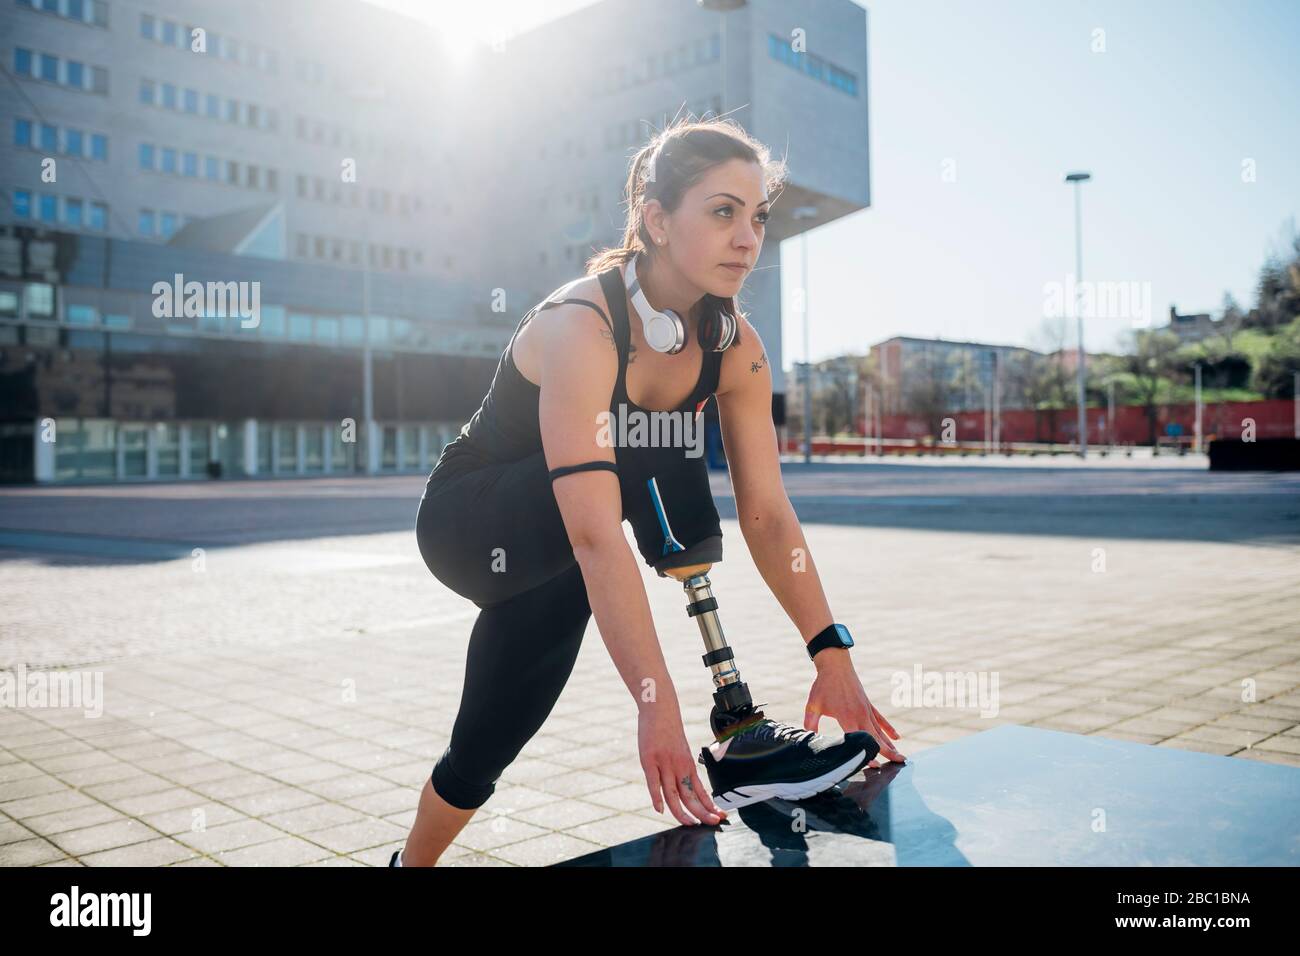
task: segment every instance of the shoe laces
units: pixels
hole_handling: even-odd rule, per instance
[[[760,708],[764,704],[754,704],[752,710],[739,720],[736,725],[718,739],[722,739],[744,733],[751,733],[754,739],[767,740],[796,744],[816,735],[816,731],[810,731],[800,727],[768,718]]]

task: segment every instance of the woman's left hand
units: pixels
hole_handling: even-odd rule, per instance
[[[870,702],[849,659],[847,649],[829,648],[818,653],[817,658],[828,658],[824,662],[814,659],[818,665],[818,674],[811,687],[805,710],[804,729],[816,731],[821,716],[833,717],[845,732],[862,730],[870,733],[880,746],[879,757],[869,762],[868,767],[879,767],[878,758],[884,757],[894,762],[905,762],[905,757],[889,742],[889,738],[898,739],[900,735]]]

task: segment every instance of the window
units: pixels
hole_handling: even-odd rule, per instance
[[[226,118],[227,122],[237,123],[239,120],[239,101],[236,99],[227,99]]]
[[[140,37],[150,40],[155,39],[155,27],[156,25],[154,17],[148,14],[142,14],[140,21]]]
[[[215,94],[208,93],[205,98],[205,112],[207,117],[216,119],[220,119],[220,97]]]
[[[162,93],[162,107],[169,109],[176,109],[176,88],[173,84],[167,83],[163,83],[161,87]]]
[[[67,84],[75,88],[85,89],[85,74],[84,65],[78,61],[68,60],[66,63],[66,78]]]
[[[219,162],[217,158],[209,156],[205,158],[205,177],[210,180],[218,180],[220,175],[219,168]]]
[[[249,104],[247,108],[246,117],[246,124],[251,127],[256,128],[260,125],[259,111],[257,106],[253,104]]]
[[[182,155],[182,175],[189,177],[198,177],[198,158],[197,153],[187,152]]]
[[[227,161],[227,183],[234,185],[238,185],[239,181],[239,163],[235,161]]]
[[[29,76],[33,75],[32,53],[27,49],[16,47],[14,53],[15,71],[18,75]]]
[[[358,316],[344,316],[342,320],[342,341],[346,344],[364,344],[365,327],[363,319]]]
[[[108,28],[108,8],[106,0],[91,0],[92,23],[96,26]]]
[[[57,57],[42,53],[40,56],[40,78],[52,82],[58,82],[58,61]]]
[[[175,232],[177,228],[177,215],[172,212],[162,212],[159,219],[160,225],[160,233],[165,238],[170,238]]]
[[[105,135],[96,133],[91,135],[90,141],[91,145],[91,158],[96,160],[107,161],[107,139]]]
[[[83,134],[80,130],[68,129],[65,132],[65,151],[69,154],[75,156],[82,156],[84,153],[84,141]]]
[[[14,129],[14,146],[30,147],[32,144],[32,124],[30,120],[16,118]]]
[[[96,231],[104,231],[106,228],[107,214],[107,208],[106,204],[99,202],[92,202],[90,206],[89,228]]]
[[[49,222],[56,222],[58,218],[58,203],[57,196],[48,194],[42,194],[39,198],[39,217],[42,221]]]
[[[153,236],[155,233],[155,215],[153,211],[149,209],[142,209],[139,214],[138,223],[138,231],[141,236]]]
[[[154,105],[156,97],[155,83],[151,80],[142,78],[139,89],[139,103],[146,105]]]
[[[162,24],[162,29],[161,40],[166,45],[172,46],[176,45],[178,33],[177,26],[175,22],[168,20],[164,20]]]
[[[308,342],[312,340],[313,326],[312,315],[289,313],[289,337],[291,341]]]
[[[175,149],[165,147],[161,149],[161,171],[165,173],[175,173],[177,170],[177,155]]]
[[[68,18],[85,22],[85,5],[84,0],[67,0],[67,14]]]
[[[24,290],[26,315],[48,318],[53,317],[54,303],[54,291],[52,285],[44,283],[28,283]]]
[[[139,144],[139,167],[142,169],[153,170],[155,167],[155,159],[154,148],[152,144],[144,143]]]
[[[259,167],[251,164],[246,167],[246,186],[249,188],[259,188]]]
[[[330,344],[339,344],[339,319],[332,317],[316,316],[315,336],[317,341]]]
[[[96,94],[108,95],[108,73],[107,69],[95,65],[92,69],[92,82],[91,91]]]
[[[57,151],[57,127],[49,124],[41,124],[40,131],[40,146],[42,150],[52,153]]]
[[[272,169],[266,169],[265,188],[273,192],[278,191],[278,174],[276,170]]]
[[[282,306],[262,305],[260,311],[260,322],[258,329],[262,335],[270,337],[285,337],[285,310]]]
[[[91,326],[97,324],[98,318],[96,307],[86,305],[75,305],[69,304],[67,308],[67,322],[71,325]]]
[[[197,90],[188,88],[184,91],[183,98],[183,107],[185,112],[195,114],[199,113],[199,94]]]
[[[68,198],[65,203],[65,218],[68,224],[80,228],[83,224],[83,203],[81,199],[73,198]]]
[[[25,219],[31,217],[31,206],[32,196],[30,192],[25,190],[15,190],[13,193],[13,211],[16,218],[21,218]]]

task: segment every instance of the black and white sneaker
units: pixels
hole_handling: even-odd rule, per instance
[[[718,740],[701,750],[698,762],[704,765],[711,785],[713,802],[721,809],[730,810],[776,797],[791,800],[804,799],[828,789],[857,772],[879,753],[879,744],[865,731],[826,735],[767,718],[757,704],[737,715],[718,715],[716,709],[711,720]]]

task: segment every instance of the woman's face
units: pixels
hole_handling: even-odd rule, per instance
[[[679,275],[703,292],[724,298],[735,296],[760,255],[769,207],[762,170],[758,163],[735,159],[714,167],[697,183],[686,192],[677,210],[666,215],[656,200],[647,205],[647,220],[653,236],[664,236],[667,242],[657,247],[656,252],[667,257]],[[727,263],[737,263],[743,268],[727,268]]]

